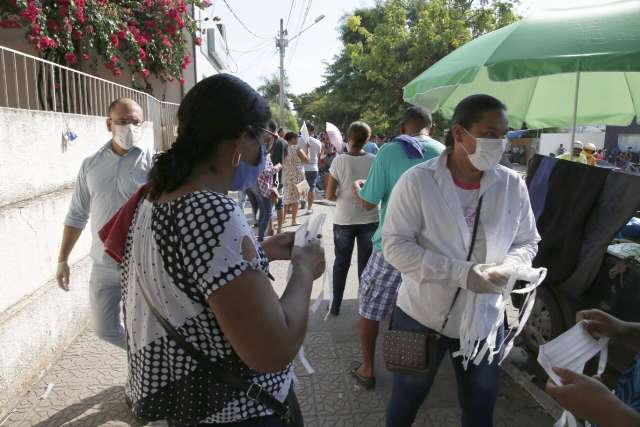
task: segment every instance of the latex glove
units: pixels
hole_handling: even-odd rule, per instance
[[[494,283],[489,277],[486,270],[496,266],[493,264],[475,264],[469,271],[467,277],[467,284],[466,288],[471,291],[477,293],[502,293],[506,282],[502,285]]]
[[[70,290],[69,289],[69,285],[70,269],[68,263],[65,261],[58,263],[56,275],[56,279],[60,288],[66,291]]]
[[[484,270],[488,280],[494,284],[501,287],[505,287],[507,284],[513,271],[513,266],[509,265],[502,264],[498,265],[489,267]]]

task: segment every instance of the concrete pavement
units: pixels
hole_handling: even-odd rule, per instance
[[[123,351],[99,340],[88,329],[74,342],[64,354],[26,395],[0,426],[65,426],[84,427],[107,426],[139,426],[144,425],[131,415],[124,401],[123,384],[126,378],[126,356]],[[377,388],[373,391],[363,390],[348,375],[352,362],[359,359],[359,348],[355,325],[357,314],[357,277],[354,257],[340,316],[324,319],[324,302],[321,310],[311,316],[304,350],[316,373],[310,376],[296,361],[296,374],[299,381],[296,388],[307,426],[383,426],[385,407],[390,391],[390,374],[383,369],[381,357],[377,359]],[[501,427],[536,427],[553,425],[553,420],[509,376],[503,375],[494,425]],[[429,427],[459,426],[459,411],[457,403],[455,379],[450,361],[446,359],[441,368],[429,398],[421,410],[415,425]],[[330,215],[324,230],[328,272],[333,264],[333,244],[330,206],[315,206],[316,213],[325,212]],[[279,261],[272,266],[272,272],[276,278],[275,288],[279,293],[283,291],[287,264]],[[320,291],[322,283],[319,279],[314,288],[314,298]]]

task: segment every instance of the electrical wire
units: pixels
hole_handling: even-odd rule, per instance
[[[271,40],[267,40],[269,41],[264,41],[257,45],[245,50],[241,50],[231,49],[229,50],[235,53],[239,53],[240,55],[238,56],[243,56],[243,55],[255,52],[262,50],[270,43],[271,43]]]
[[[288,28],[290,20],[295,3],[295,0],[292,0],[286,23],[285,28]]]
[[[309,0],[306,8],[302,22],[298,30],[298,34],[304,27],[304,23],[305,24],[309,14],[313,0]],[[298,37],[296,40],[292,50],[291,51],[289,58],[289,63],[291,63],[298,45],[299,41],[301,37]]]
[[[229,10],[237,21],[241,24],[244,29],[252,35],[257,38],[266,40],[270,40],[271,38],[260,36],[253,32],[240,18],[230,6],[227,1],[228,0],[223,0],[224,3]]]

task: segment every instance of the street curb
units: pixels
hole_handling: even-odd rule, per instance
[[[515,366],[509,361],[505,360],[501,367],[506,374],[529,395],[533,398],[536,403],[548,414],[553,418],[557,420],[561,416],[563,409],[556,401],[531,381],[531,376]]]

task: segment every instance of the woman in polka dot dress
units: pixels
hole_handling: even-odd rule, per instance
[[[225,193],[255,186],[269,137],[263,127],[271,116],[265,100],[244,82],[230,75],[220,74],[201,81],[188,93],[180,106],[178,136],[172,148],[158,156],[150,175],[149,194],[138,206],[128,236],[123,263],[123,294],[129,369],[126,394],[134,414],[144,420],[167,420],[169,426],[205,426],[219,424],[230,426],[283,426],[282,421],[270,409],[202,369],[166,332],[150,311],[141,289],[149,296],[151,305],[189,342],[220,368],[233,371],[287,405],[294,414],[299,412],[291,384],[292,377],[291,362],[304,339],[312,283],[324,270],[323,252],[318,244],[305,248],[293,248],[293,234],[287,233],[270,238],[260,245],[253,235],[240,208]],[[282,297],[278,298],[268,280],[268,265],[272,260],[292,260],[293,274]]]

